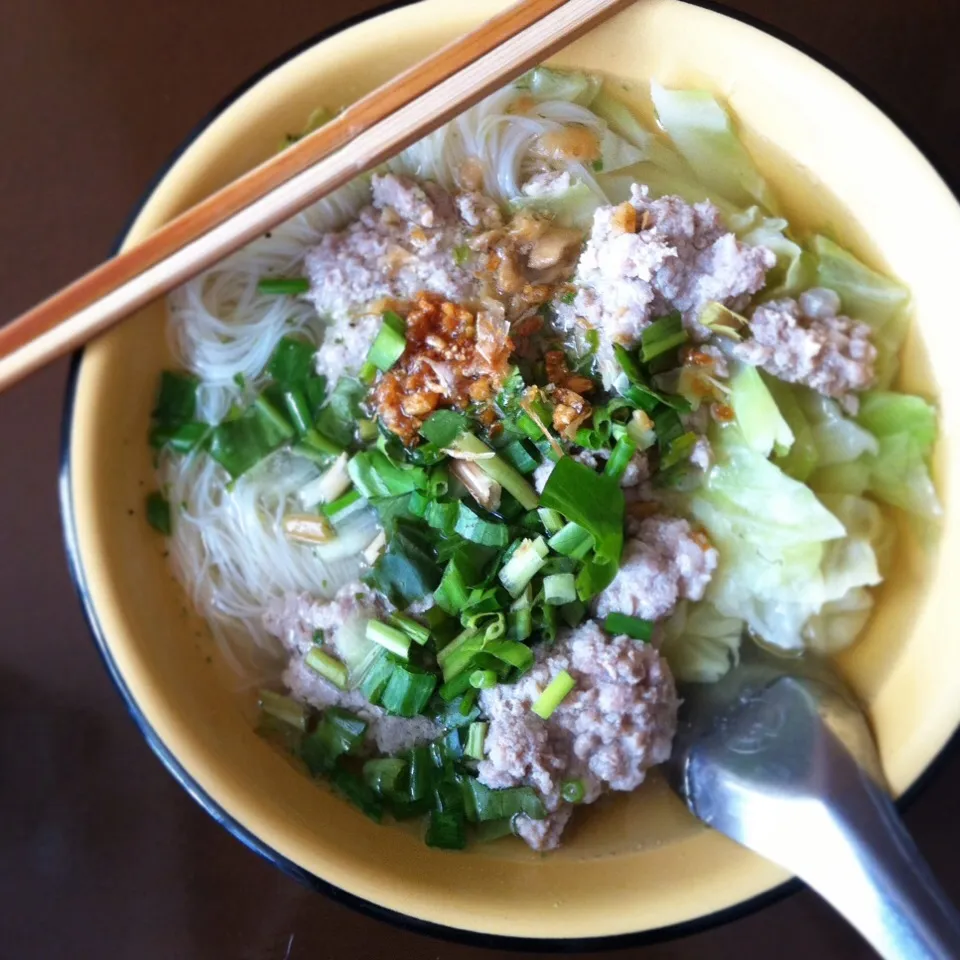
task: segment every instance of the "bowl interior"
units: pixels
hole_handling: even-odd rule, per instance
[[[169,363],[162,304],[153,304],[86,350],[76,384],[68,453],[78,566],[109,654],[146,720],[194,781],[224,812],[284,857],[354,895],[420,919],[468,930],[519,937],[584,938],[644,931],[702,917],[763,892],[786,878],[782,871],[694,824],[657,778],[635,795],[611,798],[581,817],[564,849],[543,859],[508,841],[456,855],[429,850],[412,831],[377,826],[309,780],[252,732],[251,699],[218,661],[208,634],[167,569],[163,542],[144,523],[143,498],[155,486],[146,435],[157,375]],[[641,0],[554,59],[622,77],[625,93],[647,111],[644,90],[651,76],[668,85],[704,85],[727,98],[792,218],[834,235],[875,266],[890,270],[912,286],[921,334],[907,344],[904,385],[941,401],[943,424],[936,479],[946,504],[953,504],[956,419],[960,413],[960,380],[950,372],[950,319],[955,301],[948,253],[960,247],[960,208],[930,166],[889,120],[844,82],[807,57],[750,26],[677,0]],[[346,104],[506,5],[497,0],[455,4],[430,0],[382,15],[325,40],[268,75],[219,116],[182,156],[149,199],[126,240],[130,244],[268,155],[285,132],[299,128],[314,106]],[[934,758],[957,726],[960,707],[953,680],[960,658],[951,636],[949,581],[959,568],[956,518],[949,509],[937,551],[905,541],[868,633],[841,665],[871,710],[887,774],[896,792],[905,790]],[[909,184],[911,229],[889,210],[890,184]]]

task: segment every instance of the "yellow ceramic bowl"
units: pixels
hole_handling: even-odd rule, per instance
[[[196,798],[245,843],[309,882],[390,914],[457,930],[519,938],[591,938],[644,933],[707,918],[768,892],[788,879],[782,871],[693,823],[660,783],[583,811],[564,850],[541,859],[510,840],[457,855],[428,849],[414,833],[376,825],[303,775],[252,732],[250,699],[237,693],[217,661],[208,635],[167,570],[162,541],[144,523],[143,497],[154,485],[146,435],[155,382],[168,361],[162,304],[154,304],[84,351],[72,385],[63,493],[69,548],[84,603],[110,671],[155,750]],[[639,98],[651,76],[669,85],[704,85],[725,97],[749,132],[749,143],[783,196],[788,213],[808,225],[831,231],[870,262],[901,277],[914,290],[918,331],[906,349],[905,386],[939,398],[943,415],[936,479],[946,504],[958,503],[955,435],[960,409],[960,380],[954,368],[956,252],[960,247],[960,206],[922,155],[876,107],[828,69],[765,32],[710,10],[672,0],[643,0],[566,50],[555,62],[603,71],[628,80]],[[348,103],[500,9],[504,0],[428,0],[374,17],[328,37],[271,70],[218,115],[176,160],[147,201],[125,240],[130,245],[271,153],[286,130],[297,129],[315,106]],[[945,745],[960,721],[960,650],[954,640],[955,581],[960,565],[957,513],[949,508],[937,557],[904,548],[868,634],[841,664],[871,711],[887,775],[898,794],[910,787]]]

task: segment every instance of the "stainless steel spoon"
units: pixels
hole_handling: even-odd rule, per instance
[[[775,657],[746,643],[742,663],[717,684],[690,684],[681,691],[684,698],[673,755],[665,770],[673,786],[695,816],[711,827],[797,875],[839,911],[886,960],[960,959],[960,915],[948,901],[902,824],[889,797],[869,725],[854,696],[825,662],[807,658],[791,659]]]

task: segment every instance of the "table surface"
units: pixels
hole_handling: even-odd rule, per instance
[[[385,926],[307,891],[250,853],[209,818],[170,777],[142,740],[112,687],[90,640],[65,565],[56,495],[61,413],[67,364],[61,361],[0,398],[0,616],[5,624],[0,653],[0,958],[153,958],[263,960],[390,956],[395,960],[464,960],[492,955],[479,948],[449,944]],[[0,6],[0,199],[4,228],[0,275],[4,316],[9,318],[101,260],[158,168],[206,112],[257,70],[306,38],[377,5],[373,0],[287,0],[278,8],[250,0],[10,0]],[[839,64],[907,122],[938,159],[947,179],[960,184],[960,69],[954,47],[960,31],[959,0],[818,0],[737,0],[731,5],[786,31]],[[643,958],[866,957],[871,954],[832,912],[806,891],[751,916],[683,940],[620,952]],[[907,824],[950,894],[960,903],[960,753],[954,751],[906,815]],[[890,186],[907,200],[909,184]]]

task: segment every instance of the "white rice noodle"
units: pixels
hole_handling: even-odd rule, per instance
[[[178,364],[197,375],[203,382],[199,395],[198,417],[210,423],[220,420],[243,391],[236,381],[239,376],[252,383],[261,373],[282,334],[299,333],[315,344],[321,341],[324,324],[309,304],[296,297],[258,294],[257,285],[263,277],[301,275],[304,253],[324,233],[342,226],[370,201],[369,181],[363,177],[347,185],[259,239],[173,292],[168,299],[170,320],[168,328],[171,349]]]
[[[509,87],[494,94],[410,147],[387,164],[391,170],[437,181],[450,191],[457,188],[456,176],[465,160],[474,159],[480,161],[484,176],[482,190],[503,206],[522,195],[521,186],[533,174],[546,168],[543,160],[531,155],[530,150],[536,138],[574,123],[590,127],[601,137],[606,128],[605,122],[586,107],[564,101],[547,101],[535,104],[520,114],[507,112],[510,104],[524,93],[513,87]],[[606,203],[605,194],[588,168],[575,160],[566,163],[552,162],[553,168],[569,171],[572,176],[581,180]]]
[[[223,653],[240,674],[257,681],[277,669],[281,652],[278,641],[266,632],[261,618],[268,601],[289,592],[302,592],[318,597],[332,596],[340,586],[359,577],[362,551],[379,532],[375,515],[370,509],[352,510],[335,524],[338,539],[319,548],[293,543],[282,532],[283,515],[300,509],[296,494],[320,472],[309,460],[281,452],[264,461],[229,488],[229,475],[207,455],[181,457],[165,455],[159,467],[163,489],[175,511],[170,550],[174,571],[198,610],[209,623]]]

